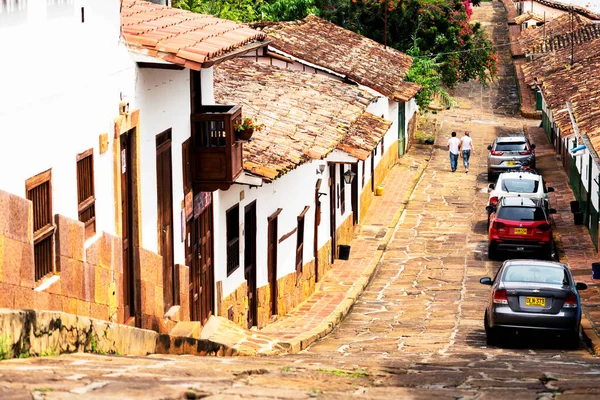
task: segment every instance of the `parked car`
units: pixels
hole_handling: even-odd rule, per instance
[[[526,330],[540,333],[549,332],[555,333],[565,340],[565,346],[572,348],[579,348],[579,332],[581,316],[581,309],[578,291],[587,289],[587,285],[583,283],[574,283],[572,275],[567,265],[557,262],[534,260],[509,260],[504,262],[493,280],[489,277],[480,278],[480,283],[491,286],[491,290],[484,316],[484,325],[486,333],[486,340],[489,345],[497,344],[501,336],[501,331],[509,330]]]
[[[548,193],[554,192],[554,187],[546,187],[542,176],[534,172],[506,172],[499,175],[497,183],[489,183],[490,192],[487,206],[497,206],[499,200],[504,197],[524,197],[538,199],[544,199],[547,211],[549,208],[549,197]],[[488,209],[488,227],[489,229],[490,215],[491,213]]]
[[[529,139],[522,133],[512,134],[508,136],[497,137],[494,141],[492,145],[488,146],[488,156],[487,160],[488,168],[488,181],[494,181],[499,173],[525,168],[535,169],[536,164],[535,149],[535,145],[530,143]]]
[[[553,209],[546,210],[545,199],[534,199],[522,197],[503,197],[496,207],[490,206],[486,207],[490,215],[488,255],[490,259],[497,258],[499,252],[538,253],[545,258],[553,258],[554,248],[551,223],[549,215],[557,212]]]

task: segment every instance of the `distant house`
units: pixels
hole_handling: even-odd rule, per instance
[[[574,15],[578,15],[590,19],[600,21],[600,15],[598,12],[599,8],[596,6],[590,8],[590,5],[594,4],[593,0],[587,0],[583,1],[579,0],[562,1],[556,0],[527,0],[519,1],[513,0],[519,14],[524,14],[528,12],[541,16],[544,20],[549,21],[559,17],[564,14],[568,14],[572,11]]]
[[[218,314],[232,319],[243,326],[265,326],[272,316],[283,315],[313,292],[316,284],[338,256],[338,247],[351,241],[354,226],[362,212],[361,194],[372,189],[371,172],[365,171],[362,162],[381,152],[392,123],[368,111],[371,103],[377,100],[377,95],[370,91],[316,74],[288,70],[243,59],[236,59],[219,65],[215,70],[215,98],[222,103],[238,102],[244,109],[244,115],[254,118],[264,128],[255,132],[251,142],[244,144],[243,169],[249,175],[256,177],[258,181],[242,183],[214,192],[215,263],[221,267],[216,269]],[[366,165],[372,171],[378,165]],[[345,183],[351,174],[353,182]]]
[[[76,2],[49,2],[40,8],[37,3],[13,2],[0,4],[0,33],[5,54],[18,55],[20,61],[0,64],[0,130],[3,134],[0,162],[0,234],[0,307],[58,310],[167,332],[174,320],[204,320],[214,313],[214,266],[212,262],[212,220],[211,197],[202,190],[230,186],[243,175],[241,164],[242,143],[234,140],[233,125],[243,112],[237,105],[214,106],[213,85],[213,66],[236,55],[265,45],[265,34],[232,22],[137,0],[83,0]]]
[[[599,85],[600,79],[600,38],[586,35],[588,40],[576,46],[572,53],[568,46],[556,46],[550,53],[524,65],[523,70],[526,83],[539,90],[540,107],[543,114],[542,124],[557,153],[561,155],[564,168],[570,178],[570,184],[584,214],[584,223],[589,229],[592,240],[598,249],[598,228],[600,204],[599,191],[600,161],[597,154],[600,150],[600,105],[597,100],[600,95]],[[584,149],[574,153],[572,149],[581,145],[585,145]],[[560,37],[555,37],[553,43],[561,43]],[[576,32],[575,37],[582,37],[581,32]],[[587,26],[579,29],[586,30]],[[570,62],[573,54],[573,63]]]

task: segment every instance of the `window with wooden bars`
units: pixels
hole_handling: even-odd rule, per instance
[[[305,216],[310,206],[306,206],[298,217],[297,234],[296,259],[296,271],[298,275],[302,272],[303,260],[304,231],[305,220]]]
[[[78,200],[78,219],[85,224],[85,235],[86,239],[93,236],[96,231],[95,201],[94,176],[93,149],[90,149],[77,156],[77,178]]]
[[[52,203],[51,170],[48,170],[31,178],[26,181],[26,196],[33,204],[33,220],[34,254],[35,280],[37,281],[43,277],[54,272],[54,239],[55,225],[53,224]]]
[[[238,204],[226,211],[226,224],[227,246],[227,272],[228,276],[239,267],[239,206]]]

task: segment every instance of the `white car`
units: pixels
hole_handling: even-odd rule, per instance
[[[546,209],[549,209],[549,193],[554,191],[554,187],[546,187],[545,183],[541,175],[534,172],[506,172],[500,174],[496,183],[489,184],[489,198],[487,206],[496,207],[500,199],[504,197],[523,197],[535,199],[545,199]],[[488,210],[488,226],[490,212]]]

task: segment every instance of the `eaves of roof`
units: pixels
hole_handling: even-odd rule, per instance
[[[163,60],[176,65],[195,70],[199,70],[225,60],[237,52],[265,45],[265,34],[238,23],[188,11],[164,6],[141,0],[122,0],[121,15],[121,25],[122,39],[132,52],[146,55]]]

